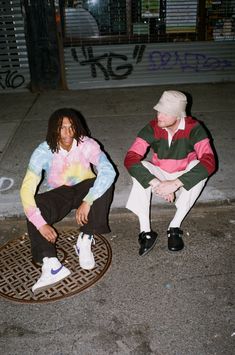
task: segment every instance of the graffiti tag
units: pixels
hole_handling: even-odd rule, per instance
[[[15,89],[21,86],[22,86],[25,81],[24,77],[16,71],[13,71],[8,70],[4,71],[0,71],[0,86],[2,89],[11,88]]]
[[[82,53],[85,60],[79,60],[77,52],[75,48],[71,48],[71,52],[73,59],[77,62],[82,66],[90,66],[92,78],[96,78],[98,75],[97,70],[101,71],[106,81],[112,79],[117,80],[121,80],[125,79],[133,72],[134,66],[142,61],[143,56],[145,49],[146,45],[136,45],[133,50],[132,57],[133,64],[127,63],[128,59],[127,55],[122,54],[118,54],[113,52],[109,52],[98,56],[94,56],[93,49],[91,46],[87,47],[82,45]]]
[[[4,177],[0,177],[0,192],[8,190],[14,185],[14,180],[12,178]]]
[[[221,59],[214,57],[210,57],[200,53],[194,53],[188,52],[180,53],[177,51],[152,51],[149,55],[149,70],[153,71],[164,70],[170,70],[178,66],[181,71],[192,71],[196,72],[205,71],[211,71],[222,70],[228,68],[232,66],[232,62],[228,60]]]

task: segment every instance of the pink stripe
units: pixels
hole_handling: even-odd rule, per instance
[[[210,145],[209,140],[210,139],[206,138],[205,139],[199,142],[194,145],[195,150],[197,153],[198,159],[199,159],[205,154],[212,154],[213,156],[213,152]]]
[[[179,160],[173,159],[160,159],[158,158],[156,152],[154,155],[153,153],[152,162],[153,164],[159,167],[163,170],[169,173],[179,172],[180,171],[185,170],[189,163],[192,161],[197,159],[197,156],[195,152],[191,152],[193,153],[189,153],[187,157],[183,159]]]
[[[128,151],[132,151],[142,156],[146,153],[146,149],[148,148],[149,144],[144,140],[138,137],[135,140],[135,141],[132,145]]]
[[[208,173],[208,174],[212,174],[215,170],[215,160],[213,151],[210,145],[209,139],[205,139],[200,142],[199,142],[194,146],[202,165],[207,169]]]

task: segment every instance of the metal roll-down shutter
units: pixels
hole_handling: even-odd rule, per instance
[[[30,76],[27,51],[24,30],[24,21],[21,9],[20,0],[0,0],[0,92],[16,90],[26,90],[29,84]]]

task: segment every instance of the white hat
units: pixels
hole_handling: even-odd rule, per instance
[[[181,118],[186,116],[186,112],[185,111],[187,103],[187,99],[185,95],[178,91],[169,90],[171,91],[164,91],[160,99],[156,105],[155,104],[154,109],[162,113],[173,116]]]

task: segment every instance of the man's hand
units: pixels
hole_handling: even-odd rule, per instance
[[[156,178],[155,178],[149,182],[149,184],[152,188],[152,192],[164,198],[164,200],[171,203],[174,202],[175,196],[174,192],[170,193],[166,195],[159,195],[157,191],[157,190],[161,183],[161,181]]]
[[[88,220],[88,216],[90,209],[90,205],[85,201],[84,200],[78,209],[77,208],[76,215],[76,220],[78,224],[84,226],[82,225],[87,224]]]
[[[168,202],[173,203],[175,199],[175,193],[170,193],[170,194],[163,196],[164,200]]]
[[[54,228],[47,224],[43,225],[43,226],[39,228],[39,231],[43,237],[49,241],[49,242],[54,243],[55,243],[57,237],[57,233]]]
[[[156,188],[154,192],[155,192],[159,195],[163,197],[167,195],[171,194],[178,190],[184,184],[178,179],[170,181],[169,180],[161,182]]]
[[[149,184],[152,188],[152,192],[155,192],[156,189],[159,185],[161,181],[156,178],[152,179],[149,183]]]

